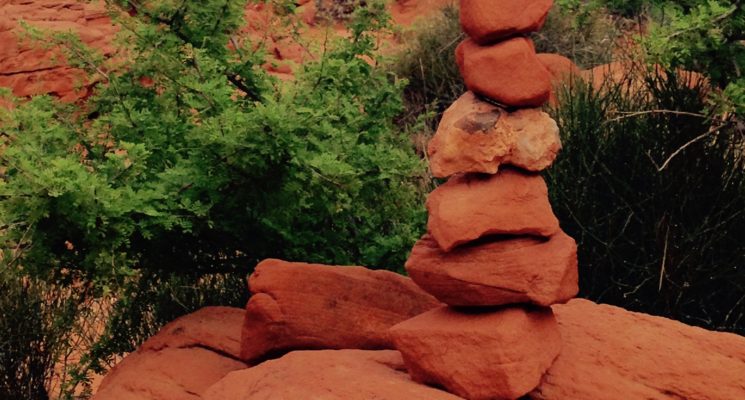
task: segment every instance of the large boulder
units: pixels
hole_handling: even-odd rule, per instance
[[[512,169],[507,168],[494,175],[485,175],[469,174],[455,176],[429,194],[425,205],[429,213],[428,228],[431,235],[444,251],[449,251],[458,246],[488,235],[531,235],[547,237],[559,231],[559,223],[552,210],[548,197],[547,187],[542,177],[536,174],[528,174]]]
[[[374,271],[362,267],[328,266],[316,264],[294,263],[269,258],[259,264],[249,279],[249,286],[253,295],[247,305],[242,334],[241,358],[249,362],[254,362],[286,351],[302,349],[386,349],[393,348],[387,329],[396,324],[440,305],[436,299],[423,291],[408,278],[388,271]]]
[[[204,395],[204,400],[271,400],[275,399],[298,400],[368,400],[372,399],[387,400],[403,399],[410,400],[457,400],[461,398],[443,391],[413,382],[407,374],[400,353],[390,350],[371,351],[357,350],[321,350],[317,351],[295,351],[275,360],[267,361],[256,367],[233,372],[211,387]]]
[[[460,20],[464,31],[475,41],[480,44],[488,44],[504,38],[539,30],[543,25],[550,9],[553,4],[553,0],[460,0]]]
[[[509,164],[526,170],[538,172],[545,169],[552,164],[561,148],[558,125],[550,116],[539,109],[521,109],[511,113],[479,99],[470,90],[452,104],[444,113],[435,135],[428,145],[428,152],[430,167],[434,176],[442,178],[465,172],[496,173],[501,165]]]
[[[561,339],[556,322],[550,308],[506,307],[489,311],[477,310],[458,310],[448,307],[441,307],[394,326],[391,330],[397,348],[402,354],[410,374],[415,381],[444,387],[450,392],[471,400],[485,400],[516,399],[526,394],[539,385],[542,376],[560,352]]]
[[[544,104],[549,98],[551,90],[551,78],[549,73],[537,57],[531,40],[523,37],[516,37],[500,43],[488,46],[481,46],[472,40],[467,39],[460,43],[456,50],[456,59],[466,87],[470,90],[506,106],[515,107],[538,107]]]
[[[406,264],[409,275],[418,285],[444,303],[455,306],[493,306],[517,303],[531,303],[544,306],[566,302],[578,293],[577,252],[576,243],[571,237],[560,231],[546,240],[534,237],[519,237],[496,240],[459,247],[445,253],[430,236],[426,235],[416,243]]]
[[[157,334],[144,343],[138,350],[126,357],[109,372],[101,383],[93,400],[200,400],[203,392],[230,372],[246,368],[246,364],[238,360],[238,343],[244,310],[238,308],[216,307],[208,307],[178,319],[167,325]]]
[[[552,400],[617,400],[638,399],[671,400],[722,400],[745,399],[745,337],[727,333],[712,332],[668,319],[632,312],[613,306],[596,304],[586,300],[575,299],[566,304],[553,306],[564,343],[560,355],[544,377],[539,387],[530,394],[531,399]]]

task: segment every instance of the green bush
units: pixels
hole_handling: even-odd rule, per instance
[[[108,81],[80,110],[67,108],[47,98],[35,98],[0,116],[4,132],[0,146],[6,146],[0,164],[6,171],[0,183],[0,226],[8,226],[1,248],[23,250],[16,263],[34,274],[68,267],[104,284],[122,282],[140,269],[164,271],[244,272],[265,257],[400,269],[410,246],[422,226],[423,214],[417,182],[423,168],[405,134],[394,125],[394,117],[402,113],[402,82],[364,60],[362,56],[375,58],[372,30],[386,27],[382,7],[363,8],[352,23],[353,36],[330,47],[319,61],[304,65],[293,83],[281,84],[263,72],[261,53],[247,44],[233,53],[225,47],[242,14],[242,2],[231,1],[225,9],[216,1],[158,2],[155,9],[140,7],[136,18],[121,17],[128,44],[126,68],[104,74],[93,56],[66,39],[76,60]]]
[[[563,151],[547,175],[553,207],[565,230],[579,241],[581,296],[631,309],[669,317],[707,328],[745,333],[745,241],[745,173],[743,159],[745,139],[741,121],[731,118],[723,120],[716,114],[700,115],[705,105],[700,87],[681,76],[639,67],[626,76],[643,76],[641,83],[607,82],[599,92],[579,82],[560,95],[560,104],[553,112],[562,133]]]

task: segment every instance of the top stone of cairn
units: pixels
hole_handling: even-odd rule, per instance
[[[460,20],[464,31],[476,42],[481,45],[489,44],[509,37],[536,31],[542,28],[549,11],[553,4],[553,0],[460,0]]]

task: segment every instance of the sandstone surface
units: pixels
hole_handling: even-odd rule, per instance
[[[318,351],[294,351],[278,359],[265,362],[258,366],[230,373],[205,393],[204,400],[272,400],[278,399],[295,400],[366,400],[374,399],[387,400],[403,399],[410,400],[457,400],[461,398],[443,391],[413,382],[406,372],[400,353],[392,350],[367,351],[363,350],[320,350]]]
[[[550,116],[539,109],[522,109],[511,113],[479,99],[470,91],[462,96],[445,111],[435,135],[428,145],[428,152],[430,167],[434,176],[442,178],[458,173],[467,172],[496,173],[501,165],[509,164],[530,171],[542,171],[552,164],[561,148],[558,126]]]
[[[166,326],[157,334],[148,340],[135,352],[127,356],[109,372],[101,383],[93,400],[201,400],[201,395],[206,389],[232,371],[246,368],[248,366],[237,359],[237,343],[243,311],[239,309],[223,307],[208,307],[176,320]]]
[[[553,0],[460,0],[460,21],[465,32],[475,41],[480,44],[488,44],[504,38],[536,31],[542,27],[547,15],[553,4]]]
[[[504,238],[471,244],[457,248],[445,253],[430,236],[426,235],[416,243],[406,264],[409,275],[418,285],[444,303],[455,306],[493,306],[516,303],[531,303],[544,306],[566,302],[578,293],[577,248],[574,239],[559,231],[547,240],[533,237]]]
[[[745,337],[727,333],[712,332],[668,319],[629,311],[609,305],[601,305],[582,299],[575,299],[566,304],[553,306],[563,340],[563,347],[560,355],[544,377],[540,386],[530,394],[531,399],[552,400],[616,400],[639,399],[662,400],[720,400],[745,399]]]
[[[306,349],[384,349],[393,347],[388,331],[391,326],[441,305],[436,299],[423,291],[410,279],[388,271],[375,271],[360,267],[325,266],[316,264],[292,263],[274,259],[261,261],[249,279],[250,290],[253,294],[247,306],[242,333],[241,355],[244,360],[254,362],[264,357],[291,350]]]
[[[429,194],[426,204],[429,214],[428,231],[444,251],[449,251],[455,247],[488,235],[533,235],[547,237],[559,231],[559,223],[553,212],[548,199],[547,187],[542,177],[536,174],[528,174],[512,169],[504,169],[494,175],[485,175],[469,174],[455,176]]]
[[[532,41],[523,37],[517,37],[489,46],[481,46],[472,40],[467,39],[460,43],[456,50],[456,57],[461,75],[467,88],[476,93],[508,107],[538,107],[544,104],[549,98],[551,90],[551,79],[549,73],[537,57]]]
[[[516,399],[526,394],[539,385],[542,376],[552,363],[561,350],[561,339],[556,321],[549,308],[505,307],[488,311],[458,310],[448,307],[443,307],[428,312],[394,326],[391,330],[397,348],[402,354],[410,374],[415,381],[444,387],[452,393],[471,400],[485,400]]]

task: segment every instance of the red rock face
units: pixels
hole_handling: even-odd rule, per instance
[[[23,39],[23,30],[19,23],[21,19],[33,27],[52,31],[63,32],[71,31],[80,35],[81,41],[92,48],[99,50],[106,56],[111,56],[114,52],[111,42],[116,30],[106,14],[106,10],[101,2],[83,2],[72,0],[0,0],[0,79],[0,87],[9,87],[17,97],[45,94],[50,94],[66,101],[73,101],[85,96],[94,82],[87,80],[85,74],[80,71],[67,66],[61,52],[56,49],[43,49],[43,44]]]
[[[129,355],[109,372],[101,384],[93,400],[201,400],[201,395],[206,389],[232,371],[243,369],[248,367],[237,359],[237,347],[243,310],[234,308],[220,307],[206,307],[195,313],[183,317],[167,325],[159,333],[148,340],[135,352]]]
[[[549,115],[538,109],[522,109],[510,113],[500,108],[480,100],[471,92],[467,92],[446,110],[441,120],[435,135],[428,145],[428,151],[430,167],[434,176],[444,178],[462,172],[496,173],[501,165],[509,164],[530,171],[540,171],[550,166],[556,158],[561,146],[557,124]]]
[[[486,44],[515,35],[537,31],[543,26],[547,15],[553,4],[553,0],[460,0],[460,21],[465,32],[475,41],[480,44]]]
[[[575,299],[566,304],[553,306],[564,343],[559,357],[543,379],[541,385],[530,394],[530,398],[545,400],[617,400],[640,399],[671,400],[687,399],[716,400],[745,399],[745,338],[734,334],[711,332],[667,319],[628,311],[608,305],[599,305],[586,300]]]
[[[429,235],[425,235],[414,247],[406,265],[410,277],[421,287],[444,303],[455,306],[493,306],[518,303],[531,303],[544,306],[565,302],[574,297],[578,291],[577,257],[575,240],[560,231],[547,240],[530,237],[507,238],[462,246],[445,254]]]
[[[550,309],[529,309],[517,307],[504,308],[488,312],[456,311],[446,306],[426,313],[397,325],[391,329],[396,346],[403,355],[406,364],[413,379],[418,382],[440,385],[456,395],[472,400],[516,399],[528,393],[538,385],[542,376],[559,353],[561,346],[561,339],[556,322]]]
[[[321,351],[294,351],[276,360],[272,360],[255,367],[231,373],[213,386],[204,394],[204,400],[215,400],[282,399],[291,400],[310,399],[343,400],[397,399],[414,400],[456,400],[461,399],[449,393],[413,382],[407,375],[400,353],[390,350],[374,351],[352,350],[323,350]]]
[[[359,267],[344,267],[299,263],[293,263],[270,259],[259,264],[249,280],[250,291],[254,294],[248,304],[243,328],[241,356],[244,360],[255,361],[271,353],[300,349],[382,349],[393,348],[388,332],[389,327],[440,305],[436,299],[423,291],[409,279],[388,271],[374,271]]]
[[[428,195],[426,206],[429,213],[428,231],[444,251],[449,251],[455,247],[487,235],[535,235],[545,237],[550,236],[559,231],[559,224],[549,204],[547,187],[541,175],[527,174],[511,169],[505,169],[494,175],[457,175]]]
[[[532,42],[528,38],[518,37],[488,46],[481,46],[470,39],[465,40],[456,48],[456,58],[465,84],[469,90],[507,106],[518,107],[538,107],[542,105],[549,99],[551,88],[551,82],[549,73],[537,58]]]

